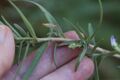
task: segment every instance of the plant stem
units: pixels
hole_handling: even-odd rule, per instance
[[[52,41],[78,41],[80,40],[76,40],[65,38],[56,38],[50,37],[52,38],[37,38],[35,39],[39,42]],[[26,37],[24,38],[16,38],[16,40],[34,40],[34,38]]]
[[[80,39],[78,40],[71,39],[65,38],[60,38],[53,37],[49,38],[36,38],[37,42],[41,42],[50,41],[59,41],[57,42],[62,41],[80,41]],[[108,54],[112,52],[109,50],[104,49],[99,47],[98,48],[97,46],[96,51],[101,52],[104,54]],[[34,40],[34,38],[26,37],[24,38],[18,38],[15,40]],[[116,54],[112,55],[117,58],[120,58],[120,55]],[[90,44],[89,45],[89,46],[91,49],[94,48],[94,45]]]

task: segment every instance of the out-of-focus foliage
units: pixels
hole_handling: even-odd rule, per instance
[[[51,12],[52,14],[58,21],[61,25],[62,28],[64,32],[73,29],[69,24],[69,26],[65,23],[63,19],[64,17],[68,19],[75,24],[82,26],[85,30],[87,30],[87,26],[89,22],[92,23],[94,28],[96,28],[99,21],[100,10],[98,0],[32,0],[38,2]],[[96,37],[98,41],[102,39],[104,40],[101,42],[101,46],[108,49],[111,49],[110,44],[110,37],[113,33],[117,38],[119,40],[120,40],[120,36],[119,38],[120,32],[119,33],[120,27],[120,0],[102,0],[104,12],[103,23],[101,26],[101,28],[97,34],[98,35]],[[22,10],[25,15],[32,24],[37,32],[37,35],[40,37],[47,36],[44,34],[48,31],[42,24],[47,22],[42,12],[36,7],[30,4],[21,2],[16,2],[17,6]],[[117,69],[116,65],[120,64],[120,62],[118,62],[118,59],[112,58],[108,58],[104,60],[103,64],[100,69],[101,71],[101,80],[118,80],[120,79],[119,75],[120,73],[120,69]],[[20,25],[24,27],[24,25],[19,15],[15,9],[6,1],[8,0],[0,0],[0,14],[4,15],[11,23],[17,23]]]

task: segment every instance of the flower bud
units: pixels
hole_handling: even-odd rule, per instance
[[[111,44],[113,47],[118,45],[116,41],[116,38],[113,36],[111,36],[111,40],[110,38],[111,42]]]

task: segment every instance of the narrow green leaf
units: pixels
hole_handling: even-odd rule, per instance
[[[26,59],[30,45],[30,43],[28,41],[27,44],[23,58],[22,62],[21,62],[16,71],[16,73],[13,79],[14,80],[16,80],[17,76],[18,76],[21,69],[23,65],[23,61]]]
[[[57,44],[58,43],[55,43],[53,56],[55,66],[56,65],[57,66],[56,54]]]
[[[91,40],[93,38],[101,26],[103,18],[103,8],[102,1],[100,0],[98,0],[100,8],[100,18],[99,23],[96,29],[91,37]]]
[[[90,41],[93,45],[96,45],[95,38],[95,36],[92,37],[93,34],[94,36],[94,31],[91,23],[88,24],[88,28],[89,38],[88,36],[89,41],[88,42]]]
[[[77,61],[75,66],[75,70],[76,72],[81,61],[82,59],[83,61],[83,57],[84,58],[88,48],[87,43],[84,43],[83,46],[84,47],[82,53],[81,51],[77,59]]]
[[[33,1],[26,0],[22,0],[25,1],[29,2],[35,5],[42,10],[42,11],[45,15],[46,19],[47,17],[48,22],[52,24],[57,25],[56,29],[58,32],[59,36],[64,37],[64,35],[62,29],[61,30],[60,26],[56,20],[49,12],[50,11],[48,11],[41,5]]]
[[[21,54],[24,41],[23,39],[20,43],[18,54],[18,65],[20,62]]]
[[[92,36],[94,32],[93,28],[91,23],[88,23],[88,28],[89,36]]]
[[[98,26],[100,26],[102,24],[103,18],[103,8],[102,1],[100,0],[98,0],[100,8],[100,18]]]
[[[29,78],[33,72],[37,65],[40,59],[45,51],[47,47],[48,43],[43,43],[36,52],[35,55],[35,56],[31,64],[30,65],[30,66],[23,77],[23,80],[29,80]]]
[[[27,34],[24,29],[20,26],[18,24],[14,23],[15,28],[22,34],[20,35],[27,36]]]
[[[99,78],[99,74],[97,61],[97,56],[94,56],[94,61],[95,67],[94,80],[101,80]]]
[[[31,24],[30,23],[21,11],[12,1],[8,0],[11,5],[15,8],[20,15],[26,26],[30,34],[33,38],[36,38],[36,34]]]
[[[99,67],[107,56],[105,55],[99,55],[101,56],[97,57],[97,64]]]
[[[10,29],[15,33],[13,34],[17,37],[22,37],[13,27],[4,17],[5,16],[1,16],[3,20],[6,24],[6,26],[7,24],[9,28],[10,26]]]

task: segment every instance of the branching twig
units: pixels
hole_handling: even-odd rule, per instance
[[[50,37],[52,38],[37,38],[35,39],[39,42],[50,41],[80,41],[78,40],[71,39],[65,38],[56,38]],[[111,51],[98,47],[97,46],[96,51],[103,52],[101,53],[105,54],[111,53]],[[34,38],[24,37],[26,38],[18,38],[15,40],[34,40]],[[117,58],[120,58],[120,55],[116,54],[112,55]],[[90,48],[94,48],[94,45],[90,44],[90,46],[89,44]]]

